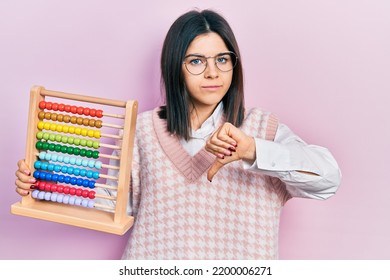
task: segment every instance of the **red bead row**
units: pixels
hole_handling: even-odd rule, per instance
[[[94,199],[95,197],[96,192],[80,188],[77,188],[60,185],[50,183],[41,181],[37,181],[35,184],[35,189],[38,189],[42,191],[56,192],[61,193],[72,195],[74,196],[74,195],[86,198]]]
[[[101,118],[103,116],[103,112],[102,110],[98,110],[85,107],[70,105],[60,104],[52,102],[41,101],[39,104],[39,108],[43,110],[44,109],[56,111],[65,112],[82,115]]]

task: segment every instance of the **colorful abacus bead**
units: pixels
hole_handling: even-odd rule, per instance
[[[101,118],[103,115],[103,111],[101,110],[92,109],[79,106],[73,106],[55,103],[51,102],[42,101],[40,102],[39,103],[39,108],[43,110],[45,109],[50,110],[57,111],[64,111],[70,113],[89,116]]]
[[[48,143],[48,142],[47,142],[40,141],[36,142],[36,148],[39,150],[47,150],[55,152],[73,155],[90,158],[95,158],[95,159],[99,158],[99,151],[95,151],[84,149],[76,148],[78,147],[65,146],[57,144]]]
[[[64,144],[69,144],[78,146],[82,146],[97,149],[99,149],[100,145],[100,142],[98,141],[89,140],[81,138],[77,138],[69,136],[63,135],[54,134],[40,131],[35,135],[38,140],[42,140],[60,142]]]
[[[79,197],[76,197],[68,195],[59,194],[47,192],[37,190],[33,190],[35,191],[32,191],[32,197],[36,199],[51,201],[61,203],[72,205],[81,206],[89,208],[93,208],[95,204],[94,200],[83,199]]]
[[[94,199],[95,197],[96,192],[95,191],[78,188],[70,187],[59,185],[53,184],[49,184],[49,188],[48,185],[41,181],[39,181],[36,185],[39,190],[46,191],[62,193],[80,196],[86,198]]]
[[[41,120],[45,120],[43,119],[49,120],[75,124],[87,126],[92,127],[100,128],[103,126],[103,122],[100,120],[90,119],[73,116],[47,112],[41,111],[38,114],[38,119]]]
[[[91,137],[99,139],[101,136],[101,132],[98,130],[92,130],[84,128],[77,127],[58,124],[54,123],[50,123],[41,121],[39,121],[36,127],[40,130],[48,130],[67,133]]]
[[[37,160],[34,164],[34,168],[37,169],[52,171],[56,172],[60,172],[71,175],[86,177],[90,178],[99,179],[100,175],[100,173],[95,171],[77,168],[75,168],[72,166],[58,165],[50,163],[38,161]]]
[[[82,179],[77,177],[68,176],[53,174],[37,170],[35,170],[33,174],[33,177],[39,180],[56,181],[60,183],[64,183],[69,184],[81,186],[90,188],[94,188],[96,182],[93,180]]]
[[[69,163],[73,165],[88,167],[92,168],[101,169],[103,164],[101,161],[90,160],[73,157],[59,155],[46,152],[43,151],[39,153],[39,158],[42,160],[57,162],[60,162]]]

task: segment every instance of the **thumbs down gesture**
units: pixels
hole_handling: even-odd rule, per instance
[[[211,182],[215,174],[225,165],[231,162],[239,160],[245,160],[253,162],[256,158],[256,148],[255,141],[253,137],[247,135],[238,128],[230,123],[225,123],[217,129],[207,141],[206,144],[205,149],[209,152],[216,156],[216,158],[214,162],[209,169],[207,175],[207,179]]]

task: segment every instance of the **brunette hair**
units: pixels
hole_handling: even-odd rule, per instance
[[[222,100],[224,107],[224,113],[226,121],[238,127],[243,123],[244,115],[243,72],[238,45],[233,32],[227,21],[219,14],[210,10],[192,10],[182,15],[173,23],[168,32],[164,41],[161,57],[161,83],[162,89],[165,93],[165,100],[166,104],[160,108],[159,117],[167,120],[167,130],[171,133],[188,140],[191,133],[191,127],[189,107],[190,98],[185,86],[182,70],[183,61],[188,47],[194,38],[202,34],[213,32],[218,34],[222,38],[228,49],[236,54],[239,59],[233,71],[232,83],[226,94]]]

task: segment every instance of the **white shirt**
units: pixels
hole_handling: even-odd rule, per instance
[[[200,128],[196,130],[192,130],[189,141],[182,139],[180,141],[185,150],[192,156],[193,156],[202,149],[205,145],[207,140],[213,133],[217,128],[218,123],[223,114],[223,104],[221,101],[214,110],[213,114],[202,124]]]
[[[249,170],[278,178],[284,182],[289,193],[294,197],[301,197],[317,199],[326,199],[333,195],[339,187],[341,179],[341,172],[335,159],[326,148],[314,145],[309,145],[296,135],[284,124],[279,124],[274,141],[255,138],[256,148],[256,161],[251,166],[243,160],[243,167]],[[222,116],[223,110],[222,101],[216,108],[213,113],[202,125],[197,131],[193,130],[189,141],[181,140],[181,143],[186,151],[192,156],[196,154],[199,150],[203,148],[207,140],[217,128],[218,122]],[[314,173],[315,174],[307,174],[298,171]]]

